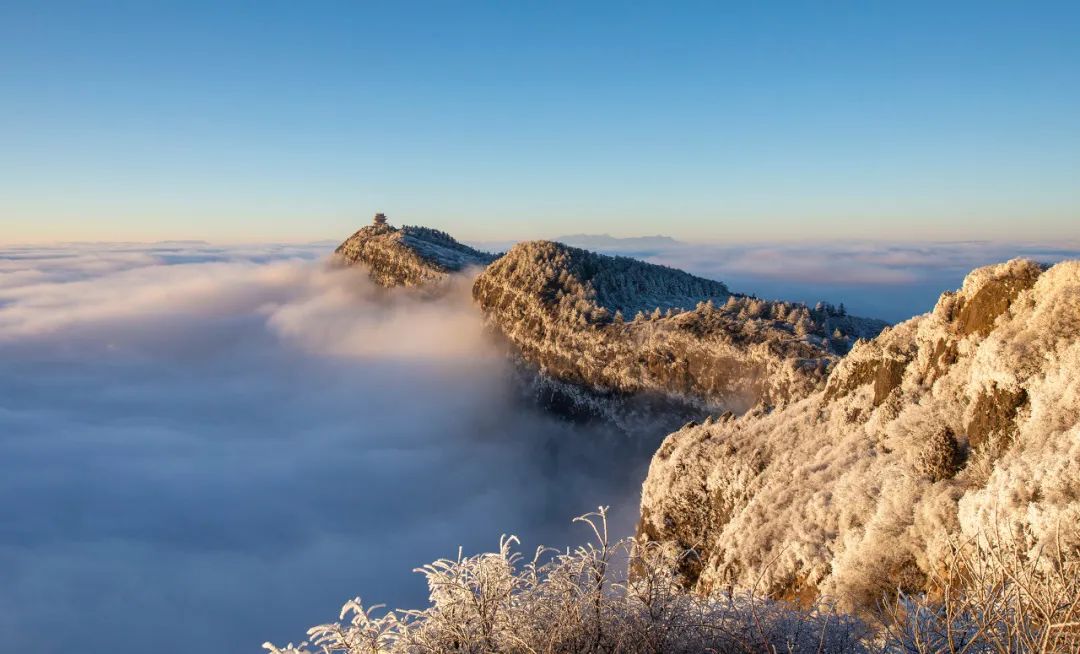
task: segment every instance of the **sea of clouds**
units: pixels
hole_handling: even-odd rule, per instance
[[[326,245],[226,247],[187,244],[93,245],[0,249],[0,453],[6,469],[0,480],[0,626],[5,650],[47,652],[79,650],[121,652],[259,651],[261,642],[300,640],[306,626],[335,618],[342,601],[361,593],[367,601],[409,607],[423,604],[427,590],[412,569],[437,558],[493,548],[502,532],[517,532],[529,545],[577,543],[584,535],[569,519],[601,504],[616,504],[619,530],[630,531],[647,458],[625,451],[612,433],[549,419],[522,405],[509,388],[505,357],[489,342],[464,284],[438,300],[374,287],[362,271],[325,265]]]
[[[603,503],[615,506],[615,533],[631,531],[651,444],[632,446],[598,426],[573,425],[542,415],[515,396],[504,354],[488,339],[465,282],[438,298],[375,288],[361,270],[332,267],[324,259],[332,244],[217,246],[198,243],[0,247],[0,458],[0,633],[10,651],[58,652],[79,649],[116,652],[258,651],[259,643],[299,640],[305,627],[332,619],[344,600],[359,594],[366,602],[411,607],[423,604],[427,589],[412,568],[440,557],[493,548],[504,531],[521,535],[527,546],[578,544],[587,534],[568,520]],[[853,312],[896,320],[931,309],[940,291],[956,287],[971,267],[1024,254],[1046,261],[1078,256],[1074,247],[957,244],[881,246],[866,244],[724,246],[677,244],[628,253],[726,281],[735,290],[794,300],[845,302]]]

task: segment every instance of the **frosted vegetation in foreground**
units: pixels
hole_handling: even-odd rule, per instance
[[[561,653],[583,652],[854,653],[934,653],[1076,652],[1080,646],[1080,556],[1061,548],[1033,556],[995,536],[980,543],[958,543],[932,594],[883,596],[878,606],[856,617],[821,602],[808,608],[762,598],[754,592],[725,592],[706,597],[688,593],[679,587],[677,570],[690,555],[660,544],[608,539],[605,508],[577,519],[593,530],[593,541],[570,552],[540,548],[529,558],[516,551],[517,538],[503,537],[497,552],[437,561],[417,570],[427,578],[431,604],[427,609],[386,611],[380,606],[365,607],[359,598],[345,603],[338,622],[310,628],[307,642],[280,648],[268,643],[263,646],[273,654],[344,654],[464,652]]]
[[[728,586],[757,587],[772,597],[827,596],[849,610],[869,605],[898,585],[910,593],[924,591],[933,575],[947,563],[954,539],[972,540],[999,531],[1022,541],[1026,552],[1050,551],[1059,543],[1080,549],[1080,263],[1067,260],[1048,269],[1036,262],[1018,259],[972,271],[958,291],[944,294],[933,310],[856,344],[829,375],[825,388],[798,402],[771,410],[759,407],[737,418],[710,418],[669,435],[652,460],[642,494],[640,534],[699,552],[702,565],[686,569],[686,586],[705,595]]]

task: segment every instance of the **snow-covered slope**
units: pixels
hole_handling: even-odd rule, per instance
[[[373,280],[384,286],[417,286],[442,282],[448,274],[461,271],[471,267],[483,267],[496,257],[460,243],[444,232],[424,227],[406,226],[399,229],[387,224],[376,223],[362,228],[346,240],[335,250],[335,254],[347,264],[362,264],[367,266]]]
[[[731,293],[725,285],[670,268],[623,257],[606,256],[552,242],[536,241],[519,244],[485,269],[475,282],[473,295],[485,312],[490,325],[510,340],[525,361],[538,368],[546,378],[603,393],[663,395],[697,405],[742,411],[760,402],[779,404],[802,397],[823,385],[827,368],[856,338],[876,335],[886,323],[847,316],[829,307],[814,311],[802,305],[765,301]]]
[[[695,549],[701,556],[684,564],[685,583],[701,592],[759,583],[774,595],[805,599],[823,593],[849,605],[866,605],[899,586],[915,590],[924,585],[927,571],[940,567],[952,537],[991,533],[1022,539],[1031,546],[1080,545],[1080,260],[1060,263],[1047,270],[1024,259],[972,271],[958,292],[944,294],[934,309],[856,345],[831,374],[825,388],[783,409],[709,420],[671,434],[654,456],[643,490],[639,534]]]

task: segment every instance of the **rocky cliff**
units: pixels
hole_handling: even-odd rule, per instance
[[[396,228],[378,219],[374,224],[363,227],[343,242],[335,251],[335,255],[346,264],[361,264],[367,267],[373,280],[382,286],[418,286],[442,283],[449,274],[463,271],[471,267],[482,267],[494,260],[495,256],[464,245],[442,231],[423,227],[407,226]]]
[[[486,314],[488,323],[516,347],[524,361],[538,367],[545,379],[609,394],[652,394],[699,406],[743,411],[758,403],[781,404],[804,396],[822,386],[829,366],[858,338],[876,335],[886,323],[851,317],[830,307],[812,310],[800,304],[767,301],[732,293],[725,285],[670,268],[623,257],[606,256],[552,242],[538,241],[519,244],[486,268],[476,280],[472,294]]]
[[[672,433],[655,454],[643,488],[639,534],[697,551],[682,567],[685,585],[702,592],[756,584],[777,596],[806,600],[823,593],[848,605],[870,605],[898,586],[916,591],[925,585],[927,572],[941,564],[953,538],[995,534],[1021,539],[1026,547],[1080,546],[1080,295],[1080,261],[1063,262],[1047,270],[1030,261],[1017,260],[972,271],[959,291],[943,295],[932,312],[912,319],[857,345],[836,366],[825,387],[782,409],[707,420]]]

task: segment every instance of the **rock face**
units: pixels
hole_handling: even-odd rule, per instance
[[[600,394],[652,394],[699,406],[743,411],[760,402],[778,405],[804,396],[823,385],[827,369],[856,338],[874,336],[885,326],[883,322],[850,317],[829,307],[813,311],[802,305],[766,301],[731,293],[724,284],[690,275],[684,272],[623,257],[606,256],[552,242],[540,241],[519,244],[485,269],[475,282],[473,293],[492,327],[514,344],[522,359],[553,381],[583,387]]]
[[[1060,263],[1047,270],[1030,261],[1017,260],[972,271],[958,292],[944,294],[932,312],[912,319],[855,346],[830,375],[824,389],[774,412],[756,410],[737,418],[711,419],[672,433],[654,456],[643,488],[639,535],[697,550],[682,569],[685,585],[705,593],[733,585],[763,589],[778,597],[805,599],[824,594],[849,606],[872,604],[897,586],[913,590],[926,586],[926,573],[941,564],[951,538],[1001,533],[1020,538],[1029,546],[1080,546],[1080,277],[1080,260]]]
[[[495,255],[482,252],[458,242],[445,232],[423,227],[405,226],[399,229],[387,224],[380,213],[374,223],[361,229],[346,240],[334,252],[346,264],[364,264],[370,271],[371,278],[382,286],[418,286],[442,283],[449,274],[462,271],[468,268],[485,266],[495,259]]]

